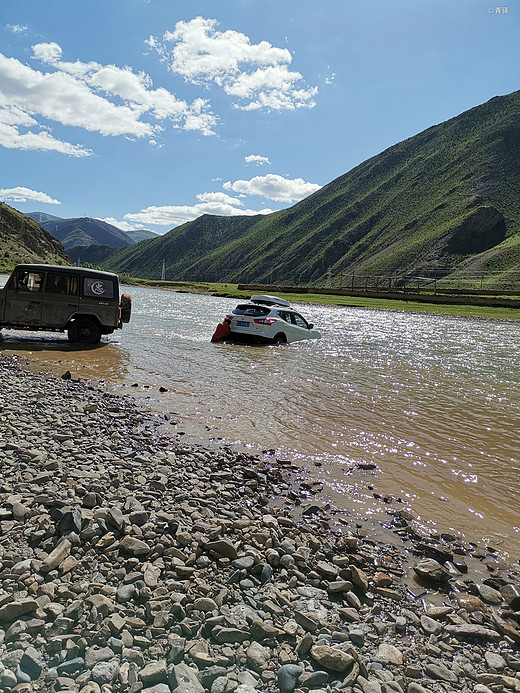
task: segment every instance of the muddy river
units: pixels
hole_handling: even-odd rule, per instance
[[[170,415],[169,431],[187,442],[213,445],[226,442],[256,450],[273,450],[279,459],[288,459],[309,470],[334,504],[363,519],[381,519],[388,508],[407,507],[428,527],[463,535],[469,540],[486,542],[517,559],[520,555],[520,322],[496,321],[338,307],[299,306],[300,311],[322,332],[322,339],[272,347],[241,346],[209,343],[210,336],[223,315],[235,305],[235,300],[133,287],[133,315],[129,326],[105,338],[100,346],[85,349],[69,346],[66,336],[4,331],[0,344],[4,353],[16,354],[30,369],[60,374],[69,369],[74,377],[103,381],[109,389],[141,398],[152,409]]]

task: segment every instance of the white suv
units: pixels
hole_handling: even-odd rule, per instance
[[[231,321],[230,327],[231,331],[230,341],[235,341],[265,344],[275,344],[320,338],[321,334],[296,311],[290,307],[289,302],[275,296],[255,295],[247,302],[241,303],[227,316]]]

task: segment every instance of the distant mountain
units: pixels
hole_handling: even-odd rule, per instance
[[[209,252],[217,250],[234,239],[238,241],[242,236],[261,216],[220,217],[208,215],[203,216],[164,235],[143,241],[127,249],[114,250],[107,247],[72,248],[70,252],[73,259],[80,255],[82,262],[87,261],[100,266],[117,266],[120,271],[130,271],[134,276],[154,278],[160,278],[163,262],[166,262],[168,278],[175,277],[182,278],[198,275],[198,264]],[[222,268],[230,272],[234,270],[230,261]]]
[[[147,229],[138,230],[128,231],[125,232],[127,236],[129,236],[131,240],[135,243],[137,243],[143,240],[147,240],[151,238],[156,238],[160,235]]]
[[[507,278],[520,270],[520,91],[491,100],[393,146],[341,176],[291,208],[263,216],[219,217],[206,215],[151,240],[142,241],[133,247],[115,250],[97,248],[97,264],[138,277],[159,278],[164,258],[167,279],[176,280],[295,283],[325,282],[330,272],[334,278],[351,275],[425,274],[435,270],[438,276],[452,276],[463,271]]]
[[[118,228],[101,220],[87,217],[82,218],[62,219],[36,212],[30,214],[31,218],[39,220],[40,225],[62,242],[63,246],[67,249],[77,246],[106,245],[115,248],[126,247],[134,244],[133,240],[124,232]]]
[[[5,204],[0,202],[0,270],[11,270],[16,263],[29,262],[69,265],[71,261],[61,243],[39,225],[34,220]]]
[[[41,225],[46,222],[51,221],[60,221],[64,220],[60,217],[41,212],[32,212],[25,214],[34,220]]]

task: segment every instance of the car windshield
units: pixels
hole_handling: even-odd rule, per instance
[[[263,316],[267,315],[271,312],[270,308],[264,306],[247,304],[239,305],[232,311],[233,315],[242,315],[254,317]]]

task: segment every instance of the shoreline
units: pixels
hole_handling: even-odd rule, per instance
[[[201,693],[309,692],[405,693],[520,690],[520,565],[503,563],[495,551],[448,536],[422,533],[405,510],[388,518],[397,542],[386,544],[369,535],[358,522],[323,503],[296,469],[271,457],[182,443],[158,431],[165,421],[129,397],[112,395],[83,381],[68,380],[23,370],[15,358],[0,356],[0,453],[3,482],[0,491],[0,690],[34,691]]]

